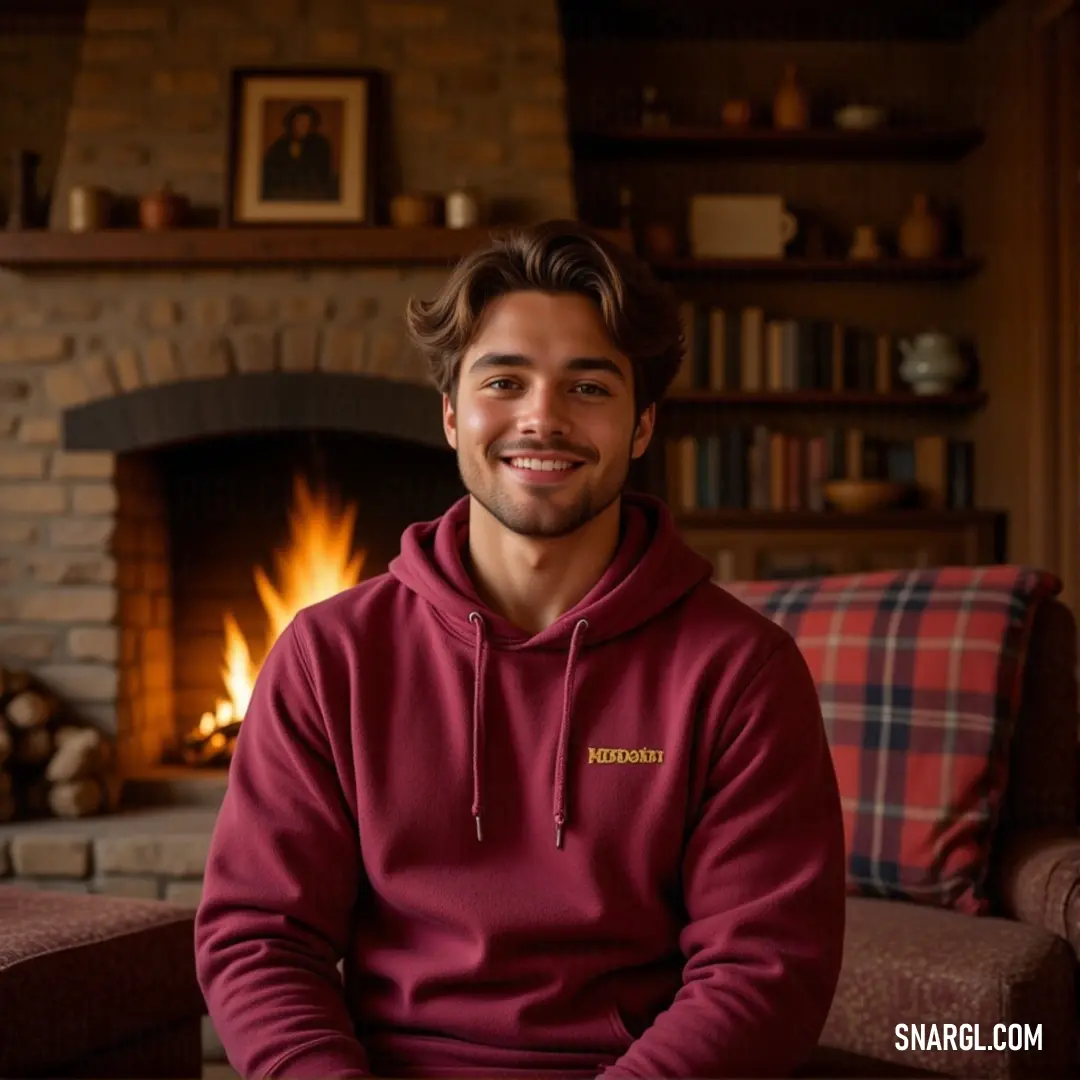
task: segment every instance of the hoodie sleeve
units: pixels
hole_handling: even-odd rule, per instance
[[[605,1080],[627,1077],[788,1077],[805,1061],[817,1044],[831,1005],[841,966],[845,915],[845,852],[839,795],[813,680],[797,645],[788,637],[759,668],[725,718],[714,707],[707,730],[718,732],[705,783],[705,793],[684,851],[683,880],[688,921],[679,941],[686,960],[681,987],[673,1002],[613,1065],[602,1071]]]
[[[295,620],[273,646],[259,674],[230,766],[228,787],[213,834],[196,921],[196,967],[209,1012],[234,1068],[244,1077],[337,1078],[368,1076],[369,1066],[347,1009],[337,965],[346,947],[361,874],[358,831],[346,801],[305,662]]]

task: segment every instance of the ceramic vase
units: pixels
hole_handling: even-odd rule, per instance
[[[897,237],[899,251],[905,258],[922,259],[935,258],[941,254],[943,238],[943,231],[941,221],[931,208],[927,196],[921,193],[915,195],[910,210],[901,223]]]
[[[801,130],[809,127],[809,103],[808,96],[800,81],[797,66],[793,64],[787,64],[773,103],[773,117],[774,127],[781,130]]]

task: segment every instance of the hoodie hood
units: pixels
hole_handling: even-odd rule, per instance
[[[482,618],[489,643],[500,648],[531,648],[568,649],[582,620],[588,623],[588,644],[595,645],[638,628],[671,606],[712,574],[710,562],[687,546],[679,535],[666,504],[653,496],[625,492],[622,498],[622,536],[615,556],[598,582],[580,602],[539,633],[531,635],[483,605],[465,568],[462,554],[468,538],[469,496],[463,497],[436,520],[411,525],[403,535],[401,552],[389,565],[390,574],[431,605],[442,615],[451,632],[472,642],[476,618]]]
[[[561,848],[567,819],[567,763],[578,661],[582,650],[635,630],[665,610],[712,575],[710,562],[690,549],[678,534],[666,505],[654,497],[638,494],[623,494],[621,540],[613,560],[592,590],[580,602],[538,634],[528,634],[482,604],[461,557],[468,537],[469,497],[465,496],[437,520],[411,525],[403,535],[401,554],[390,563],[389,574],[433,606],[452,634],[471,643],[474,649],[474,677],[472,691],[472,811],[478,841],[482,841],[485,692],[485,674],[489,649],[535,648],[566,652],[561,714],[553,781],[553,818],[556,847]]]

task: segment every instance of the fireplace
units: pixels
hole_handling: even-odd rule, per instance
[[[428,388],[369,377],[279,373],[192,381],[150,388],[74,408],[64,415],[64,435],[67,448],[116,452],[115,557],[118,636],[116,726],[118,755],[128,776],[144,775],[163,765],[226,768],[253,677],[277,633],[295,609],[386,570],[407,524],[436,517],[464,492],[454,457],[441,434],[439,397]]]

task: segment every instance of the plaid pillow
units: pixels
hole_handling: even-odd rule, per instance
[[[991,845],[1005,790],[1012,731],[1019,710],[1023,669],[1033,616],[1039,602],[1060,592],[1061,582],[1050,574],[1020,565],[894,571],[792,580],[728,583],[723,587],[788,630],[797,642],[815,678],[842,798],[848,859],[848,893],[902,899],[982,915],[989,909],[984,887]]]

